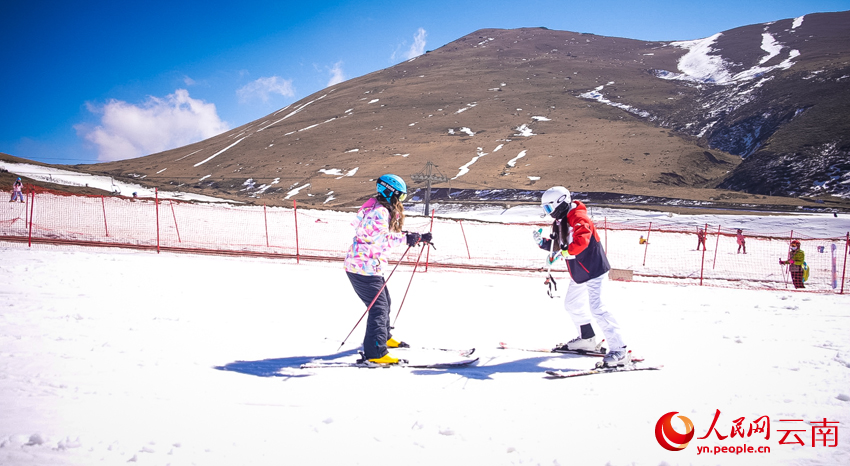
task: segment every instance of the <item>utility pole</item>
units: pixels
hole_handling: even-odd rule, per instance
[[[426,183],[424,200],[425,198],[425,204],[424,215],[429,215],[430,207],[430,203],[431,185],[434,184],[441,183],[449,181],[449,179],[437,170],[435,165],[432,162],[428,161],[424,169],[416,174],[411,175],[412,180],[418,183]],[[436,174],[432,173],[432,169],[436,170]]]

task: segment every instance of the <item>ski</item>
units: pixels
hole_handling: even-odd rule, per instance
[[[465,349],[461,350],[457,349],[442,348],[430,347],[419,347],[401,346],[396,348],[391,348],[392,352],[393,351],[401,350],[401,353],[409,352],[422,351],[438,351],[455,353],[463,357],[469,357],[475,352],[475,348]]]
[[[567,354],[598,357],[604,357],[607,353],[607,349],[601,346],[602,342],[601,341],[597,351],[569,350],[554,348],[549,349],[547,348],[531,348],[513,347],[504,342],[500,342],[498,349],[504,349],[521,351],[534,352]],[[644,359],[633,355],[631,360],[635,362],[642,362]]]
[[[498,348],[501,349],[510,349],[522,351],[536,352],[557,353],[571,354],[604,357],[607,352],[606,348],[602,346],[604,339],[597,346],[595,350],[587,351],[589,350],[572,350],[562,349],[561,346],[565,346],[565,344],[560,344],[555,347],[550,349],[542,348],[525,348],[513,347],[504,342],[500,342]]]
[[[547,378],[554,379],[558,379],[583,376],[598,374],[622,372],[626,372],[650,370],[659,370],[664,366],[638,366],[631,362],[629,365],[618,367],[598,367],[588,370],[568,370],[564,371],[560,370],[546,370]]]
[[[398,364],[378,364],[367,361],[363,362],[347,362],[319,361],[303,364],[299,367],[303,369],[330,368],[355,367],[360,368],[385,368],[398,367],[418,369],[445,369],[465,367],[474,365],[478,362],[479,358],[467,359],[453,361],[429,363],[424,364],[410,363],[406,360],[400,359]]]

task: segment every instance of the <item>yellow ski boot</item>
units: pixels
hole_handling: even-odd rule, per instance
[[[379,364],[387,364],[385,365],[398,364],[400,359],[394,357],[388,353],[381,358],[369,359],[369,362]]]
[[[402,341],[398,341],[393,338],[391,338],[386,342],[386,346],[389,348],[408,348],[411,346],[410,345]]]

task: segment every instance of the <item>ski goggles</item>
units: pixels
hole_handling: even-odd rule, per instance
[[[401,202],[405,201],[407,197],[407,193],[400,193],[398,197],[400,202]],[[397,193],[399,192],[397,191],[396,191]]]
[[[555,208],[555,207],[552,203],[542,204],[543,211],[544,209],[545,214],[550,215],[554,212]]]

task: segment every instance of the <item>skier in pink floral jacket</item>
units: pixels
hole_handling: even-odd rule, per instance
[[[369,312],[363,346],[365,359],[378,364],[398,364],[398,359],[389,354],[387,347],[407,346],[393,339],[390,332],[390,297],[382,271],[387,267],[386,254],[394,247],[406,242],[411,247],[420,242],[431,243],[431,233],[410,233],[402,231],[405,216],[402,202],[407,196],[407,187],[403,180],[395,175],[388,174],[380,177],[377,182],[377,195],[362,205],[354,222],[355,234],[343,265],[356,293],[367,307],[374,301]]]

